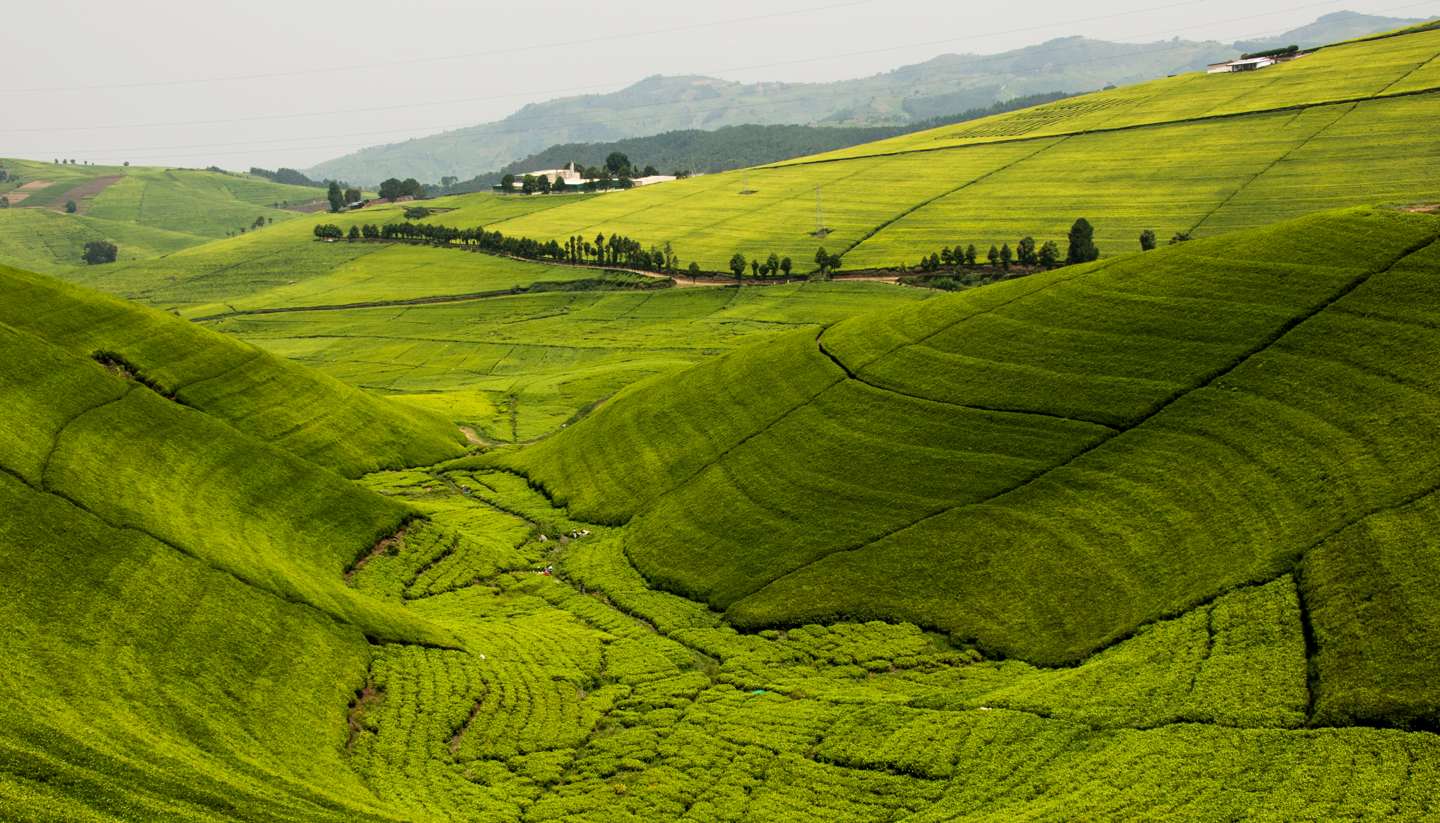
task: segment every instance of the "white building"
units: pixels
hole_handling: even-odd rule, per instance
[[[517,176],[522,179],[528,175],[538,179],[542,177],[548,178],[552,185],[558,180],[564,180],[567,185],[577,184],[584,185],[585,179],[573,162],[561,169],[555,169],[531,171]]]
[[[1250,71],[1261,69],[1305,56],[1306,52],[1293,52],[1279,54],[1237,59],[1208,65],[1206,74],[1214,74]]]

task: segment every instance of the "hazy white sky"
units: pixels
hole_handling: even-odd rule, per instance
[[[823,81],[868,75],[950,52],[990,53],[1072,34],[1136,42],[1178,37],[1227,41],[1279,33],[1340,9],[1411,18],[1440,14],[1440,0],[1099,0],[1085,4],[1055,0],[964,3],[953,0],[737,0],[682,3],[666,0],[460,2],[456,0],[189,0],[10,0],[0,23],[0,155],[232,168],[306,166],[366,145],[396,141],[502,117],[525,104],[564,95],[613,91],[651,74],[707,74],[735,80]]]

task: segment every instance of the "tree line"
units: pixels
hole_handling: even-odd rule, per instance
[[[530,238],[506,235],[499,231],[488,231],[481,227],[466,229],[434,224],[404,222],[400,223],[355,225],[347,231],[334,224],[317,225],[313,231],[318,239],[378,240],[424,242],[440,245],[456,245],[480,251],[532,260],[564,263],[608,265],[666,274],[677,272],[680,262],[670,244],[646,247],[635,239],[616,233],[607,236],[599,232],[592,240],[577,235],[568,238],[563,244],[555,240],[541,241]]]
[[[991,245],[983,259],[993,269],[1007,270],[1013,265],[1029,268],[1053,269],[1059,266],[1088,262],[1098,259],[1100,252],[1094,241],[1094,229],[1086,218],[1078,218],[1068,232],[1066,254],[1061,258],[1059,244],[1050,239],[1039,244],[1033,236],[1022,237],[1013,248],[1008,242],[999,246]],[[918,268],[924,273],[977,267],[982,259],[976,245],[960,243],[921,258]],[[900,270],[907,270],[908,266],[902,265]]]

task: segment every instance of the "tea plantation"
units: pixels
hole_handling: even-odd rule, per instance
[[[1096,241],[1105,256],[1136,250],[1140,231],[1151,228],[1163,238],[1185,231],[1200,237],[1346,205],[1433,198],[1440,173],[1440,151],[1431,133],[1440,112],[1440,28],[1333,47],[1260,72],[1212,75],[1194,73],[1072,98],[1029,109],[756,169],[710,175],[546,210],[497,224],[499,231],[544,239],[619,231],[648,243],[671,242],[683,258],[720,272],[732,254],[790,256],[808,269],[818,245],[841,254],[850,270],[918,263],[921,257],[959,243],[987,248],[1028,236],[1062,241],[1071,222],[1084,215],[1097,226]]]
[[[1058,238],[1082,214],[1096,223],[1101,258],[951,292],[879,282],[814,280],[738,288],[360,236],[349,228],[403,222],[411,203],[305,216],[270,181],[220,173],[3,162],[35,185],[0,220],[0,821],[852,821],[1440,819],[1440,249],[1440,215],[1436,203],[1440,29],[1339,44],[1252,75],[1175,77],[769,167],[596,196],[456,196],[425,201],[426,222],[544,240],[618,232],[718,270],[736,250],[810,260],[822,241],[852,269],[914,261],[946,245]],[[78,266],[74,249],[100,237],[123,246],[117,263]],[[1198,238],[1138,253],[1141,228]],[[225,223],[244,212],[275,219],[239,235]],[[84,207],[69,215],[53,205],[80,189]],[[813,237],[817,185],[829,235]]]

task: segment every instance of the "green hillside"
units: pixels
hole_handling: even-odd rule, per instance
[[[309,372],[261,350],[158,312],[60,283],[47,277],[0,267],[0,323],[16,332],[36,335],[74,357],[103,360],[184,405],[296,455],[351,477],[380,469],[430,463],[460,454],[461,435],[437,415],[390,403]]]
[[[1140,231],[1152,228],[1163,240],[1180,231],[1207,236],[1344,205],[1435,198],[1440,161],[1429,127],[1440,113],[1440,29],[1326,48],[1289,63],[1252,73],[1212,75],[1192,73],[1059,101],[1052,104],[752,170],[705,176],[551,209],[492,226],[504,232],[544,239],[618,231],[649,243],[672,242],[680,256],[721,272],[732,254],[789,256],[808,265],[818,245],[843,254],[849,270],[907,264],[953,244],[1014,244],[1025,235],[1061,241],[1077,216],[1091,219],[1103,254],[1136,250]],[[823,224],[828,234],[817,238],[817,189]]]
[[[1252,75],[1183,75],[761,168],[600,195],[462,196],[305,215],[270,181],[226,173],[5,162],[19,204],[0,214],[0,821],[380,821],[788,823],[1056,820],[1440,820],[1440,594],[1440,153],[1430,127],[1440,113],[1440,29],[1341,44]],[[317,237],[316,229],[419,221],[545,239],[620,232],[719,270],[734,252],[788,255],[808,266],[818,244],[845,253],[845,271],[913,262],[943,246],[1060,239],[1078,215],[1096,224],[1102,259],[943,292],[881,278],[735,284],[497,256],[460,245]],[[102,237],[122,245],[114,264],[75,266],[79,246]],[[1160,249],[1138,252],[1141,228],[1161,234]],[[817,186],[827,235],[814,237]]]
[[[324,198],[322,189],[278,184],[253,176],[218,172],[147,167],[73,165],[6,159],[0,161],[8,179],[0,183],[0,192],[12,205],[0,211],[0,263],[49,271],[80,266],[85,242],[106,239],[119,247],[121,261],[151,258],[252,228],[258,219],[272,223],[301,216],[293,209]],[[76,213],[66,213],[66,204],[75,203]]]
[[[0,422],[0,615],[10,629],[0,641],[0,818],[27,820],[908,820],[1171,816],[1184,819],[1427,818],[1440,754],[1433,728],[1437,704],[1430,589],[1437,558],[1423,550],[1435,470],[1406,444],[1428,441],[1434,302],[1440,218],[1355,209],[796,330],[629,391],[557,437],[510,454],[555,490],[589,477],[566,513],[486,456],[370,475],[353,485],[160,382],[94,361],[90,347],[133,345],[123,304],[31,275],[4,273],[31,310],[0,319],[0,392],[18,412]],[[1039,622],[1005,657],[908,623],[833,623],[743,634],[706,606],[653,587],[644,574],[676,557],[680,573],[732,570],[851,527],[846,509],[872,516],[940,493],[960,500],[1030,474],[1034,500],[1002,494],[987,506],[1014,525],[1014,544],[962,526],[945,529],[952,565],[877,566],[831,578],[882,605],[885,586],[965,592],[926,602],[1023,620],[1065,607],[1066,620]],[[965,409],[963,374],[989,360],[994,368],[1079,369],[1132,390],[1061,415],[1058,391],[1015,394],[1011,410]],[[700,564],[664,540],[668,502],[692,489],[709,495],[692,513],[725,524]],[[177,374],[223,337],[132,307],[167,348]],[[237,380],[226,407],[309,408],[302,385],[327,381],[295,366],[288,396],[258,400],[254,382]],[[1146,611],[1150,614],[1059,669],[1041,666],[1053,648]],[[624,528],[574,521],[590,509],[643,510]],[[1047,568],[1043,535],[1093,562]],[[813,587],[789,605],[823,611],[837,590]],[[1331,266],[1339,251],[1368,237],[1366,262]],[[772,518],[794,502],[800,527],[786,533]],[[1181,605],[1155,603],[1186,587],[1203,594]],[[1272,568],[1243,581],[1241,555]],[[971,537],[993,559],[963,563]],[[1191,477],[1167,447],[1199,456]],[[975,365],[934,367],[962,350]],[[919,351],[929,366],[889,368]],[[760,290],[694,290],[699,295],[768,294]],[[1145,390],[1160,408],[1135,411]],[[1208,386],[1170,397],[1187,380]],[[1077,301],[1109,310],[1062,311]]]
[[[1339,556],[1358,563],[1357,548],[1329,548],[1339,533],[1429,493],[1437,468],[1413,449],[1435,435],[1428,381],[1416,368],[1440,342],[1424,329],[1434,305],[1440,218],[1358,209],[1023,279],[791,336],[718,359],[674,379],[633,390],[562,435],[507,458],[578,516],[611,522],[628,520],[626,551],[649,580],[707,601],[741,625],[762,626],[840,619],[897,619],[937,627],[1008,655],[1050,663],[1069,663],[1148,622],[1187,609],[1224,591],[1290,574],[1318,546],[1331,585],[1340,585]]]

